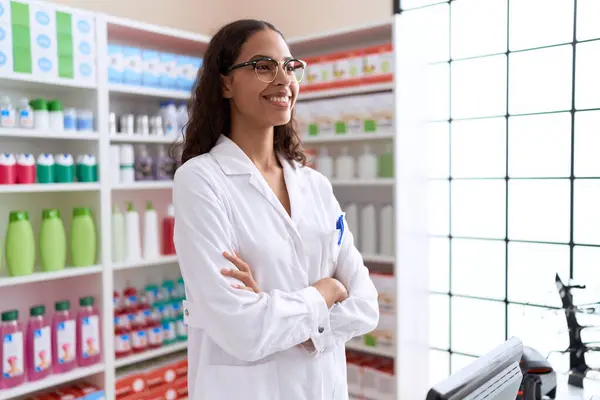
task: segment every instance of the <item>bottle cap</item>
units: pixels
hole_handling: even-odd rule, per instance
[[[149,284],[145,286],[145,291],[148,292],[156,292],[158,289],[157,285],[153,284]]]
[[[18,310],[8,310],[10,311],[3,312],[1,315],[1,320],[4,322],[13,321],[18,320]]]
[[[42,212],[42,219],[60,218],[60,211],[57,209],[44,209]]]
[[[150,211],[155,209],[153,207],[152,201],[148,200],[150,201],[147,201],[146,206],[146,210]]]
[[[67,300],[63,300],[55,303],[55,310],[58,311],[68,311],[70,308],[70,302]]]
[[[28,212],[24,211],[14,211],[9,214],[9,222],[14,222],[22,220],[29,220]]]
[[[30,316],[35,317],[40,316],[44,316],[45,312],[45,306],[43,305],[38,305],[30,308]]]
[[[180,284],[184,284],[184,282],[183,277],[179,277],[177,280],[177,283]]]
[[[175,215],[174,205],[170,203],[167,209],[167,215],[170,217],[174,217]]]
[[[90,307],[94,305],[94,297],[90,296],[86,296],[88,297],[84,297],[80,298],[79,302],[80,306],[85,307]]]
[[[62,104],[57,100],[52,100],[47,103],[49,111],[57,112],[58,111],[62,111]]]
[[[133,202],[128,202],[127,209],[128,212],[132,212],[136,210],[135,209]]]
[[[48,110],[48,106],[47,102],[43,99],[39,98],[30,101],[30,103],[29,103],[33,110],[41,111],[46,110]]]
[[[86,207],[77,207],[73,209],[73,217],[78,216],[90,216],[91,214],[91,209]]]

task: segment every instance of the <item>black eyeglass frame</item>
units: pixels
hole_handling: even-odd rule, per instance
[[[277,71],[273,78],[274,79],[269,82],[273,82],[276,78],[280,68],[284,68],[291,62],[298,62],[302,64],[304,71],[308,65],[305,61],[295,58],[291,58],[281,62],[269,57],[263,57],[233,65],[226,70],[227,74],[228,73],[236,69],[251,66],[256,73],[257,64],[262,61],[271,61],[277,65]],[[304,78],[304,72],[303,75]]]

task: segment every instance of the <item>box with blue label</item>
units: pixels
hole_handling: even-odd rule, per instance
[[[10,74],[13,70],[13,59],[12,36],[12,32],[9,26],[4,25],[0,24],[0,74],[5,75]]]
[[[29,5],[29,26],[32,31],[36,30],[52,36],[56,35],[57,28],[56,23],[56,12],[50,8],[37,5],[33,3]]]
[[[177,59],[176,55],[169,53],[160,53],[160,70],[159,83],[160,87],[167,89],[177,89]]]
[[[108,44],[107,48],[108,52],[108,81],[112,83],[123,83],[124,73],[124,60],[123,47],[120,45]]]
[[[96,79],[96,65],[94,57],[89,57],[85,56],[75,55],[74,58],[74,79],[81,81],[94,82]]]
[[[182,90],[188,91],[192,89],[196,79],[198,70],[201,66],[202,62],[202,58],[180,55],[177,58],[177,72],[176,85],[177,89]]]
[[[96,45],[95,41],[94,41],[89,38],[85,37],[80,37],[78,38],[74,38],[73,47],[73,52],[75,56],[90,57],[95,57],[96,51]]]
[[[150,50],[142,50],[142,85],[150,87],[160,87],[159,83],[159,79],[161,74],[161,69],[160,56],[158,51]]]
[[[95,41],[95,22],[93,16],[90,14],[79,13],[75,14],[75,12],[72,16],[72,34],[75,39],[86,39],[89,41]]]
[[[142,53],[141,49],[133,47],[125,46],[123,48],[124,69],[123,76],[123,83],[133,85],[141,85],[142,71]]]
[[[8,0],[0,0],[0,25],[7,26],[11,25],[11,14],[10,1]]]

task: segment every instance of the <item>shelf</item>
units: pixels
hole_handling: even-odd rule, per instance
[[[301,101],[311,100],[324,98],[345,96],[380,92],[393,90],[394,86],[394,82],[385,83],[366,85],[360,85],[342,88],[323,90],[318,90],[302,92],[302,88],[298,99]]]
[[[31,74],[15,74],[11,75],[4,75],[0,76],[0,85],[3,89],[10,88],[15,88],[33,90],[40,90],[40,86],[46,85],[60,91],[79,89],[96,89],[98,85],[94,82],[90,82],[72,79],[56,78],[47,78],[41,77]]]
[[[344,186],[349,187],[347,186],[366,187],[368,186],[387,187],[387,186],[392,187],[394,184],[394,178],[378,178],[380,179],[368,180],[353,179],[351,180],[338,180],[334,179],[330,181],[333,186]]]
[[[120,84],[108,84],[110,94],[117,94],[129,96],[144,97],[153,97],[165,99],[175,99],[188,100],[191,95],[189,92],[166,89],[162,89],[140,86]]]
[[[371,254],[361,254],[364,262],[378,263],[385,264],[394,264],[395,262],[395,258],[396,257],[387,255]]]
[[[115,367],[118,368],[138,363],[167,355],[181,351],[187,349],[187,342],[182,342],[162,347],[157,349],[151,350],[146,351],[142,353],[136,354],[126,357],[120,359],[116,359],[115,363]]]
[[[386,357],[395,358],[395,349],[384,348],[367,346],[362,343],[355,341],[351,341],[346,343],[346,349],[358,351],[363,352],[369,354],[377,355]]]
[[[98,265],[86,267],[67,267],[63,270],[51,272],[34,272],[33,274],[24,276],[12,277],[4,276],[0,277],[0,287],[13,286],[31,283],[61,279],[89,275],[98,274],[102,272],[102,266]]]
[[[181,141],[177,137],[169,136],[157,136],[135,135],[118,134],[110,136],[110,141],[114,143],[146,143],[167,144],[180,143]]]
[[[393,139],[395,133],[391,132],[382,132],[378,133],[370,133],[348,134],[328,136],[310,136],[302,138],[302,142],[307,144],[310,143],[316,143],[357,142],[380,140],[386,140]]]
[[[21,385],[11,389],[4,389],[0,390],[0,400],[22,398],[26,395],[37,392],[67,383],[73,382],[90,376],[104,372],[105,367],[102,363],[87,367],[80,367],[66,373],[50,375],[50,376],[39,381],[31,382],[27,382]]]
[[[168,189],[172,189],[173,185],[173,181],[138,181],[131,183],[123,184],[119,184],[112,187],[112,191],[123,190],[153,190]]]
[[[100,191],[100,184],[96,182],[92,183],[79,183],[76,182],[72,183],[65,183],[43,184],[35,183],[37,184],[26,184],[4,185],[0,185],[0,194],[7,193],[36,193],[73,192],[96,191]]]
[[[53,132],[49,130],[21,129],[23,128],[0,128],[0,137],[10,137],[26,139],[32,138],[41,139],[71,140],[77,140],[96,141],[100,138],[98,133],[82,132]]]
[[[118,263],[112,266],[113,270],[122,270],[136,268],[146,267],[166,264],[177,263],[177,255],[172,255],[170,256],[163,256],[157,259],[151,260],[141,260],[132,262],[128,262]]]

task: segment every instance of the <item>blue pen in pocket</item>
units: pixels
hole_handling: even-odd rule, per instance
[[[344,227],[345,229],[344,222],[344,214],[341,214],[338,218],[337,222],[336,223],[336,230],[340,230],[337,244],[339,246],[341,245],[344,233]]]

